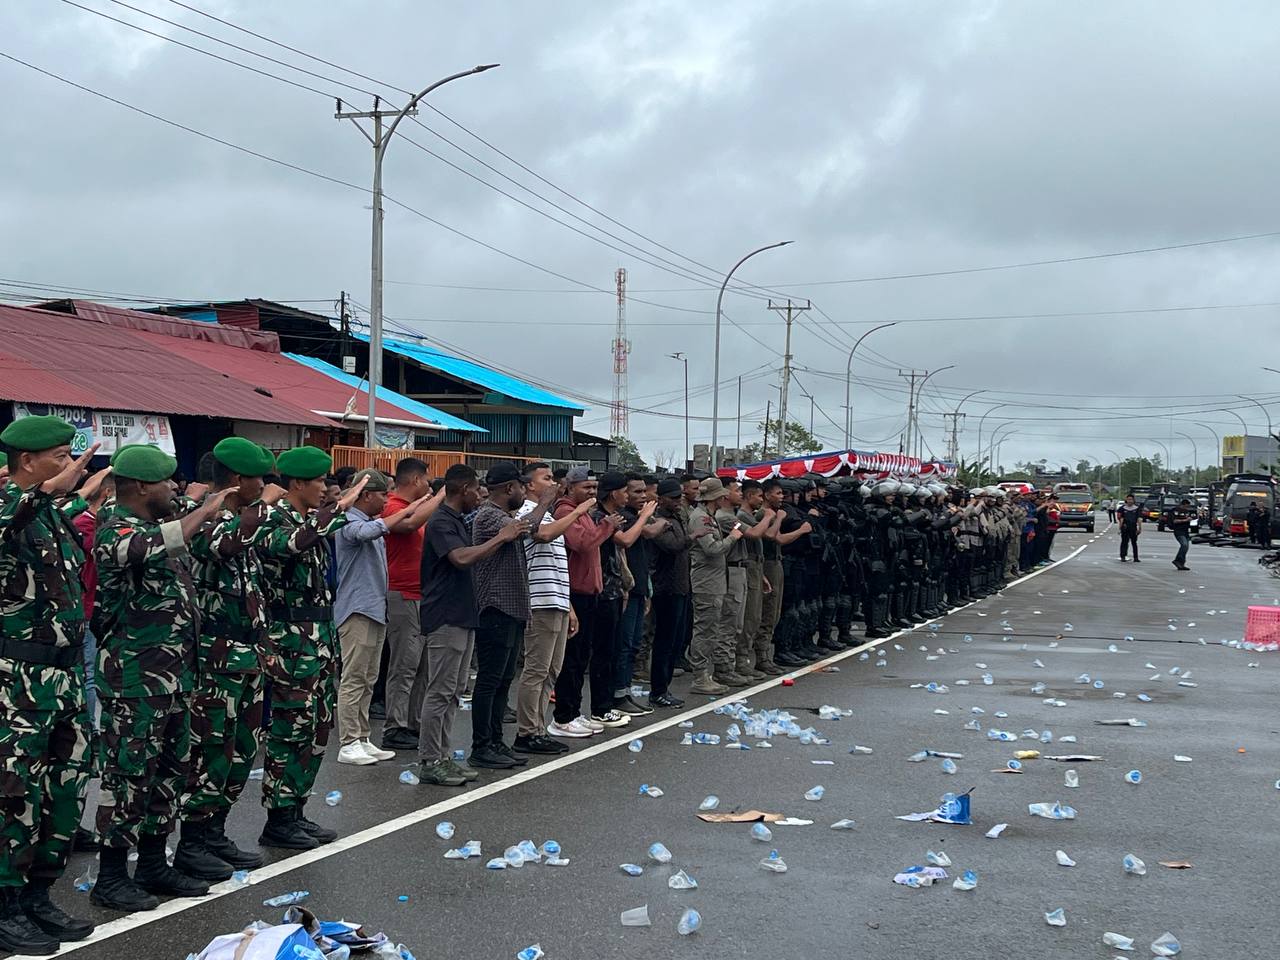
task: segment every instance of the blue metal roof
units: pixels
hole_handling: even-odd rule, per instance
[[[487,433],[486,429],[450,414],[381,386],[377,391],[378,399],[385,399],[406,411],[416,414],[429,422],[438,423],[445,429],[450,430],[482,434]],[[284,352],[284,356],[351,387],[364,389],[366,385],[363,378],[357,378],[344,372],[336,367],[313,357]]]
[[[555,407],[581,414],[585,411],[580,404],[476,363],[453,356],[426,345],[386,338],[382,341],[385,349],[413,360],[424,366],[463,381],[481,386],[511,399],[541,406]],[[367,342],[367,335],[355,333],[354,336]]]

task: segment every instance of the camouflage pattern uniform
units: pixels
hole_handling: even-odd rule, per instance
[[[37,488],[26,492],[9,480],[0,491],[0,804],[4,817],[0,833],[0,887],[22,887],[27,880],[54,882],[65,869],[73,834],[79,822],[90,772],[88,741],[89,722],[84,693],[82,586],[78,570],[84,559],[78,533],[68,520],[88,507],[78,496],[61,507]]]
[[[328,743],[336,701],[336,632],[332,612],[333,596],[326,577],[328,555],[324,539],[346,524],[346,517],[325,507],[304,517],[286,500],[281,500],[268,511],[256,545],[263,562],[265,587],[269,601],[265,672],[272,684],[272,712],[267,738],[262,803],[270,810],[304,805],[315,781]]]
[[[105,848],[137,846],[140,834],[164,836],[172,830],[179,798],[186,784],[190,755],[190,695],[194,685],[195,649],[200,620],[194,583],[184,562],[187,550],[178,521],[157,522],[143,519],[118,503],[97,533],[94,552],[100,574],[93,627],[100,644],[96,666],[96,682],[102,705],[103,727],[100,750],[102,786],[96,825]]]
[[[191,538],[190,549],[202,618],[197,653],[200,675],[191,704],[192,768],[188,793],[183,802],[183,820],[200,821],[229,810],[240,796],[256,756],[263,711],[263,679],[260,658],[267,620],[262,585],[262,561],[252,547],[260,534],[269,509],[261,500],[236,512],[224,509]]]

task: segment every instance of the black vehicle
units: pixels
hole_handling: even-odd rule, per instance
[[[1250,505],[1256,503],[1270,511],[1273,539],[1277,533],[1276,505],[1277,499],[1277,484],[1275,478],[1260,474],[1237,474],[1224,477],[1225,491],[1223,497],[1222,531],[1237,541],[1248,542],[1249,532],[1246,519]]]
[[[1149,494],[1140,502],[1140,516],[1142,521],[1151,522],[1159,522],[1162,515],[1162,507],[1163,495],[1157,491]]]
[[[1193,534],[1199,531],[1199,507],[1194,498],[1190,494],[1182,493],[1165,493],[1160,499],[1160,514],[1157,522],[1159,531],[1164,531],[1166,526],[1166,518],[1171,511],[1179,505],[1183,499],[1190,499],[1197,512],[1197,518],[1193,519],[1190,530]]]

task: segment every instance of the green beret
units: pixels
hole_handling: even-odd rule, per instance
[[[262,475],[274,473],[277,469],[275,456],[265,446],[259,445],[259,449],[262,457]]]
[[[214,457],[229,470],[237,474],[250,477],[262,476],[266,472],[261,448],[250,440],[240,437],[228,437],[218,442],[213,449]]]
[[[16,420],[0,433],[0,440],[11,448],[23,451],[38,452],[70,444],[76,433],[76,427],[59,417],[51,415],[31,416]]]
[[[280,454],[276,461],[276,466],[280,475],[294,479],[311,480],[324,476],[329,473],[332,467],[332,457],[318,447],[302,446],[290,449]]]
[[[159,448],[148,444],[132,444],[121,447],[111,458],[111,462],[115,476],[151,483],[163,481],[171,478],[178,468],[176,459]]]
[[[389,488],[386,476],[383,472],[375,468],[367,468],[359,471],[352,476],[349,487],[353,487],[362,479],[366,480],[364,491],[375,492],[387,492]]]

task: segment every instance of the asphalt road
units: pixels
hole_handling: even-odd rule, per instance
[[[1248,603],[1277,603],[1280,585],[1257,566],[1255,551],[1193,547],[1187,574],[1172,569],[1173,537],[1145,530],[1143,565],[1119,564],[1113,532],[1096,534],[1063,532],[1054,547],[1060,560],[1082,545],[1079,554],[951,617],[834,661],[839,671],[805,673],[790,688],[768,683],[748,693],[752,709],[784,708],[831,738],[826,747],[775,737],[771,750],[679,745],[686,717],[697,730],[724,734],[729,721],[703,700],[646,732],[632,728],[512,777],[485,777],[468,792],[401,785],[399,762],[355,769],[326,760],[316,792],[343,791],[339,807],[314,802],[314,817],[344,832],[343,842],[257,870],[254,885],[200,901],[172,901],[154,913],[113,919],[63,882],[59,899],[105,923],[78,955],[96,960],[179,959],[254,919],[280,919],[262,900],[293,890],[310,890],[307,904],[324,918],[359,920],[426,957],[510,957],[535,941],[554,959],[652,956],[942,958],[1111,957],[1100,937],[1108,930],[1134,937],[1137,957],[1166,929],[1178,935],[1187,958],[1256,956],[1271,949],[1280,765],[1276,695],[1280,655],[1250,654],[1219,644],[1241,636]],[[707,824],[695,815],[707,794],[719,795],[722,810],[753,808],[815,821],[811,826],[774,826],[772,844],[754,842],[745,824]],[[969,868],[979,874],[977,889],[905,888],[890,881],[931,851],[946,851],[952,877]],[[522,839],[558,839],[570,865],[488,871],[483,862]],[[972,789],[972,826],[903,822],[894,816],[933,809],[943,792]],[[1015,748],[1101,755],[1100,762],[1027,761],[1021,775],[999,774]],[[983,729],[1054,731],[1055,743],[998,743],[963,727],[976,706]],[[262,821],[253,783],[230,829],[243,844],[253,840]],[[1026,804],[1057,799],[1079,810],[1074,822],[1029,817]],[[937,758],[913,764],[906,757],[922,749],[961,752],[957,775],[945,775]],[[443,851],[473,837],[484,844],[482,860],[445,861]],[[674,928],[687,905],[702,913],[702,932],[682,939]],[[650,928],[623,928],[618,913],[647,903],[653,923]],[[695,891],[671,891],[665,879],[681,867],[699,882]],[[825,703],[854,710],[850,718],[823,722],[811,712]],[[675,854],[669,867],[651,863],[645,851],[658,840]],[[784,875],[757,867],[772,846],[790,866]],[[1127,852],[1147,862],[1146,877],[1128,876],[1120,865]],[[458,826],[451,844],[436,838],[434,825],[445,818]],[[1148,721],[1145,728],[1102,726],[1095,721],[1133,717]],[[1049,927],[1044,912],[1065,908],[1067,926]],[[617,868],[623,861],[645,865],[643,876],[630,878]],[[949,686],[944,696],[911,686],[933,681]],[[639,795],[642,782],[662,787],[660,799]],[[819,803],[802,796],[817,783],[827,788]],[[1010,825],[998,840],[983,835],[999,821]],[[849,832],[828,829],[841,817],[857,821]],[[1067,768],[1078,771],[1079,788],[1063,787]],[[1167,869],[1160,861],[1190,860],[1192,869]],[[1058,848],[1076,860],[1075,868],[1056,864]],[[637,734],[645,740],[639,755],[625,747]],[[1136,787],[1123,779],[1135,767],[1144,777]],[[1085,671],[1104,688],[1075,683]],[[855,743],[873,748],[871,755],[849,753]],[[1179,686],[1175,666],[1197,686]]]

